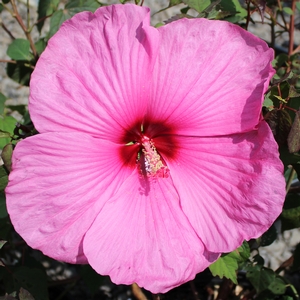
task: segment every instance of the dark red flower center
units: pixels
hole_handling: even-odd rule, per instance
[[[125,166],[138,169],[139,173],[143,176],[150,177],[160,177],[165,178],[169,176],[169,170],[166,162],[176,158],[178,147],[178,142],[176,141],[176,137],[174,127],[166,125],[165,122],[149,121],[144,121],[137,122],[128,129],[124,131],[121,137],[121,141],[120,156]]]

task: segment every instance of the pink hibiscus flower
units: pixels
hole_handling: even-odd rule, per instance
[[[154,293],[164,292],[189,280],[219,257],[220,253],[232,251],[245,240],[258,237],[269,228],[281,211],[285,194],[281,163],[278,157],[277,146],[267,125],[260,117],[263,95],[274,72],[270,64],[274,53],[264,42],[240,28],[227,22],[202,19],[182,19],[157,29],[149,25],[149,9],[128,4],[103,7],[94,12],[79,13],[63,24],[40,58],[32,75],[29,109],[34,123],[40,134],[19,142],[13,154],[13,168],[6,191],[8,210],[15,229],[29,245],[56,259],[72,263],[89,263],[98,273],[108,275],[116,283],[130,284],[134,282]]]

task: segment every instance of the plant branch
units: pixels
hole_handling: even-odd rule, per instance
[[[132,291],[133,295],[137,298],[135,299],[142,300],[147,300],[147,298],[139,286],[135,283],[133,283],[131,287],[132,287]]]
[[[41,22],[52,16],[54,14],[50,14],[50,15],[45,16],[36,21],[29,30],[31,33],[32,28]]]
[[[291,54],[292,54],[292,55],[297,53],[300,52],[300,45],[296,47]]]
[[[217,300],[223,300],[228,299],[232,291],[234,284],[230,279],[224,278],[223,279],[222,284],[221,284],[217,298]]]
[[[4,266],[7,271],[11,274],[13,274],[13,273],[4,262],[0,257],[0,265]]]
[[[198,291],[197,291],[194,281],[190,281],[189,283],[193,294],[193,299],[196,300],[200,300]]]
[[[30,44],[30,46],[35,58],[37,59],[38,55],[33,41],[31,36],[30,32],[25,25],[19,13],[16,5],[15,0],[11,0],[11,2],[13,10],[13,15],[14,17],[17,21],[21,27],[27,38]]]
[[[16,39],[15,38],[11,32],[5,25],[3,22],[0,22],[1,26],[5,32],[9,35],[12,40]]]
[[[29,4],[29,0],[27,0],[27,5],[26,3],[27,7],[27,29],[29,29],[30,25],[30,13]]]
[[[7,8],[9,7],[2,2],[2,6],[12,15],[13,15],[13,11],[10,10],[10,8]]]
[[[276,38],[275,33],[275,23],[273,21],[273,19],[270,25],[271,27],[271,46],[274,50],[275,48],[275,42]]]
[[[292,168],[290,173],[289,176],[289,177],[287,181],[286,188],[286,192],[288,193],[290,189],[292,182],[296,173],[296,172],[294,168]]]
[[[0,64],[1,62],[4,63],[11,63],[16,64],[18,63],[14,60],[10,60],[0,59]]]
[[[248,30],[248,28],[250,21],[250,14],[251,16],[250,7],[250,1],[248,1],[247,4],[247,17],[246,22],[245,29]]]
[[[1,62],[4,63],[10,63],[17,64],[18,62],[14,60],[10,60],[0,59],[0,64]],[[24,66],[28,68],[34,69],[34,66],[29,64],[30,63],[23,63]]]
[[[49,281],[48,283],[48,287],[58,286],[62,286],[75,283],[81,278],[81,277],[77,275],[75,276],[74,276],[70,278],[54,281]]]
[[[292,5],[291,10],[292,8],[293,13],[290,18],[290,23],[288,33],[289,31],[289,47],[288,54],[289,56],[292,55],[294,46],[294,32],[295,18],[296,4],[296,0],[292,0]]]

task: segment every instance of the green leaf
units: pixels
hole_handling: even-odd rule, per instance
[[[19,104],[21,105],[7,105],[6,107],[12,110],[13,111],[18,111],[16,112],[20,113],[20,115],[24,116],[24,115],[27,111],[27,106],[23,104]]]
[[[8,181],[8,176],[6,171],[3,165],[1,165],[0,168],[0,191],[2,191],[6,188]]]
[[[219,6],[217,7],[223,11],[227,12],[231,15],[230,17],[226,17],[226,20],[233,23],[236,23],[246,18],[247,14],[247,10],[242,7],[239,1],[240,0],[222,0]]]
[[[35,300],[31,294],[26,290],[21,287],[20,289],[19,298],[21,300]]]
[[[253,263],[259,265],[263,266],[264,264],[264,258],[258,254],[257,253],[254,257],[253,255]]]
[[[296,153],[290,153],[287,146],[280,146],[279,148],[280,158],[283,163],[285,167],[285,169],[287,169],[289,165],[298,164],[296,163],[300,162],[300,154]]]
[[[1,297],[0,296],[0,300],[16,300],[18,299],[10,295],[6,295]]]
[[[275,300],[273,299],[280,300],[287,300],[284,297],[280,296],[281,297],[274,295],[275,294],[268,290],[267,290],[265,290],[259,294],[256,297],[255,295],[255,300]],[[294,300],[293,297],[292,300]]]
[[[266,121],[269,125],[275,138],[280,147],[287,144],[287,138],[291,128],[292,124],[292,120],[289,114],[286,110],[280,109],[273,109],[273,110],[266,113],[264,117]]]
[[[230,12],[228,12],[222,11],[218,9],[215,7],[213,7],[211,11],[210,10],[206,17],[207,19],[211,19],[220,20],[231,15]]]
[[[211,3],[213,1],[209,0],[183,0],[182,2],[189,6],[190,7],[194,9],[198,12],[200,13],[204,11]]]
[[[0,167],[0,219],[2,219],[8,216],[7,210],[6,207],[6,201],[4,191],[5,187],[6,188],[8,181],[8,175],[3,165],[1,166]],[[6,229],[9,229],[9,225],[8,227],[6,223],[5,225]],[[0,231],[1,234],[3,228],[1,228]],[[5,235],[0,236],[3,238]],[[1,224],[0,226],[1,227]]]
[[[280,295],[285,293],[287,284],[286,284],[284,280],[279,277],[275,277],[273,281],[270,284],[268,288],[272,293],[276,295]]]
[[[7,53],[8,56],[15,60],[30,60],[30,44],[28,40],[18,38],[20,39],[16,39],[8,46]]]
[[[24,266],[20,266],[22,267],[17,267],[13,269],[13,274],[6,273],[3,281],[4,281],[5,288],[7,292],[11,292],[16,290],[20,290],[21,288],[25,289],[37,300],[41,299],[45,300],[49,300],[47,285],[47,277],[44,271],[40,269],[35,268],[31,268]]]
[[[50,15],[57,10],[57,7],[59,3],[59,0],[39,0],[38,9],[38,20],[42,20],[38,22],[37,27],[40,33],[45,21],[44,19],[45,17]]]
[[[248,267],[247,266],[247,271],[246,276],[258,293],[260,293],[265,290],[269,290],[276,295],[279,295],[284,293],[286,289],[286,283],[272,270],[264,267],[260,265],[256,265]]]
[[[272,62],[272,66],[277,69],[283,66],[284,66],[284,67],[288,65],[289,57],[287,54],[283,53],[282,53],[278,55],[277,55],[273,61]]]
[[[169,3],[169,7],[170,7],[183,3],[183,1],[181,0],[170,0]]]
[[[13,135],[14,129],[16,125],[17,121],[16,119],[11,116],[0,116],[0,130],[3,132],[1,133],[6,132],[11,134],[12,137]],[[10,143],[10,138],[7,136],[0,139],[0,149],[4,149],[3,148],[6,144]]]
[[[283,11],[287,14],[289,15],[293,15],[293,10],[289,7],[283,7]]]
[[[6,95],[5,97],[0,91],[0,115],[3,115],[4,112],[5,102],[7,99]]]
[[[54,35],[58,30],[63,22],[71,18],[71,16],[68,12],[68,11],[60,9],[53,14],[50,20],[50,30],[48,35],[48,39]]]
[[[97,1],[93,0],[73,0],[68,2],[63,10],[61,9],[55,12],[52,16],[50,22],[50,29],[48,38],[52,37],[58,30],[63,22],[69,19],[74,15],[79,12],[84,11],[90,11],[94,12],[100,5]]]
[[[79,12],[85,11],[89,11],[94,12],[98,7],[99,9],[100,5],[97,1],[93,0],[71,0],[66,4],[65,9],[67,9],[72,16]]]
[[[289,95],[287,95],[291,98],[298,97],[300,96],[300,92],[299,94],[293,85],[291,85],[289,91]]]
[[[288,194],[285,201],[282,213],[281,213],[280,217],[282,224],[282,231],[289,230],[291,229],[300,227],[300,195],[296,194]]]
[[[300,2],[296,2],[296,7],[300,12]]]
[[[11,170],[12,160],[13,145],[10,143],[5,146],[4,147],[1,154],[1,157],[4,163],[4,165],[8,171],[9,173]]]
[[[6,206],[6,199],[4,191],[0,191],[0,219],[3,219],[7,217],[8,215],[7,209]],[[8,227],[6,223],[5,226],[9,231],[9,225]],[[3,230],[3,229],[4,228],[0,229]],[[2,232],[2,231],[0,232],[1,234]],[[3,237],[2,234],[1,237]]]
[[[237,277],[236,272],[238,268],[238,263],[236,259],[227,253],[226,255],[222,255],[219,259],[209,266],[209,268],[213,276],[218,276],[221,278],[225,277],[232,280],[236,285],[237,283]]]
[[[2,247],[8,242],[4,240],[0,240],[0,249],[2,249]]]
[[[271,91],[269,91],[265,96],[263,104],[264,107],[268,108],[267,113],[270,110],[272,110],[274,106],[273,100],[270,98],[271,94]]]
[[[300,180],[300,163],[296,163],[298,164],[294,164],[292,165],[297,174],[298,180]]]
[[[286,211],[290,211],[296,208],[299,208],[300,206],[300,195],[295,193],[289,193],[291,194],[287,194],[284,204],[283,208],[283,212]],[[287,217],[289,217],[289,213],[287,213]],[[293,215],[290,216],[293,218]]]
[[[10,138],[11,136],[12,135],[8,132],[0,130],[0,139],[3,138]]]
[[[11,234],[12,226],[11,224],[8,216],[7,216],[3,218],[0,218],[0,235],[2,239],[9,239],[11,238]],[[0,192],[0,197],[5,199],[4,192]]]
[[[249,242],[244,241],[242,245],[237,249],[237,251],[240,257],[239,256],[238,261],[239,263],[247,260],[250,256],[250,247],[248,243]]]
[[[293,124],[289,133],[288,136],[287,140],[288,144],[289,152],[292,153],[298,152],[300,149],[300,111],[297,111],[295,117]]]
[[[41,38],[43,39],[39,39],[35,44],[35,47],[38,54],[41,55],[41,54],[44,50],[45,49],[47,44],[44,38]]]
[[[16,64],[12,63],[8,63],[7,66],[7,74],[10,78],[19,83],[22,85],[29,86],[29,82],[31,74],[33,71],[33,69],[29,67],[24,65],[24,63],[18,63]]]
[[[261,246],[263,247],[271,245],[276,239],[278,234],[276,228],[273,223],[273,225],[261,236],[260,245]]]
[[[213,276],[218,276],[221,278],[225,277],[232,280],[236,285],[237,283],[237,276],[236,272],[238,269],[238,264],[243,262],[247,260],[249,258],[250,254],[250,249],[249,244],[245,241],[240,247],[235,250],[231,252],[226,254],[222,254],[222,255],[219,259],[209,266],[210,271],[212,272]]]
[[[295,248],[295,249],[293,253],[293,264],[291,268],[291,272],[299,271],[300,269],[300,242]]]

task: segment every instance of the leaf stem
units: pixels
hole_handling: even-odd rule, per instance
[[[30,46],[35,58],[37,59],[38,57],[38,55],[33,41],[31,35],[29,31],[26,27],[19,13],[16,5],[15,0],[11,0],[11,2],[13,10],[13,15],[14,17],[17,21],[21,27],[27,38],[30,44]]]

